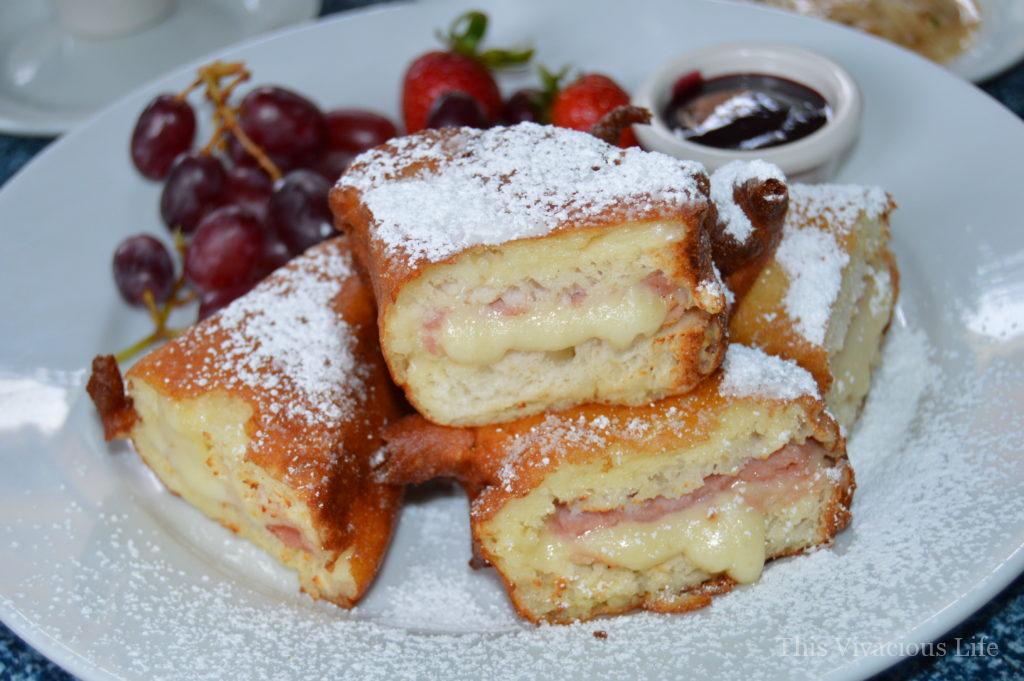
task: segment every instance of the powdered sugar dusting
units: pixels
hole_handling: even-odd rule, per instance
[[[787,223],[799,225],[816,224],[822,227],[829,227],[834,233],[845,233],[850,231],[862,216],[870,220],[880,219],[886,216],[894,207],[893,199],[882,189],[877,187],[854,185],[820,184],[798,184],[789,185],[790,202]]]
[[[572,220],[586,221],[612,206],[622,206],[638,219],[668,205],[685,205],[704,200],[695,179],[704,171],[699,164],[636,148],[619,149],[583,132],[528,123],[480,130],[462,128],[447,135],[430,132],[402,138],[358,157],[350,170],[339,179],[338,186],[356,188],[374,217],[373,235],[382,240],[389,252],[402,251],[414,260],[440,261],[474,245],[495,245],[512,240],[544,235],[560,224]]]
[[[226,386],[243,385],[282,396],[279,416],[299,418],[310,424],[344,418],[351,410],[351,392],[360,387],[361,377],[353,355],[354,340],[351,331],[331,305],[346,279],[353,273],[350,255],[329,246],[312,249],[223,310],[206,324],[195,328],[197,336],[225,338],[203,358],[204,367],[197,367],[195,373],[200,379],[215,370]]]
[[[818,396],[817,388],[811,374],[791,360],[787,360],[767,354],[762,350],[734,343],[729,345],[722,365],[723,374],[719,389],[721,395],[729,397],[763,397],[771,399],[790,400],[806,395]]]
[[[745,161],[736,160],[723,165],[711,175],[710,182],[711,187],[710,194],[717,208],[719,221],[723,226],[723,231],[740,244],[744,244],[753,232],[753,225],[745,213],[734,199],[734,189],[752,180],[762,182],[772,179],[782,182],[786,181],[784,173],[776,166],[761,160]]]
[[[569,418],[555,414],[548,414],[541,423],[512,439],[498,474],[501,485],[509,492],[521,469],[520,459],[525,452],[537,450],[542,454],[541,464],[547,464],[549,458],[557,456],[568,447],[585,447],[593,449],[602,449],[608,444],[603,431],[612,426],[610,420],[602,415],[592,421],[583,415],[573,418]]]
[[[728,305],[733,305],[735,301],[735,296],[731,289],[725,284],[717,265],[712,263],[713,278],[701,281],[697,287],[698,293],[709,296],[718,297],[724,297]]]
[[[787,315],[793,320],[796,330],[811,343],[821,346],[824,342],[832,307],[840,291],[843,269],[849,262],[849,255],[839,247],[834,234],[814,227],[801,227],[787,220],[783,232],[783,237],[776,251],[775,258],[788,277],[789,283],[783,302]]]

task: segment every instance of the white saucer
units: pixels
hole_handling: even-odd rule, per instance
[[[51,135],[63,133],[102,107],[165,71],[226,45],[275,29],[314,18],[320,9],[320,0],[178,0],[172,14],[157,24],[128,36],[102,40],[85,39],[70,34],[57,24],[50,3],[37,0],[5,0],[0,5],[0,133]]]

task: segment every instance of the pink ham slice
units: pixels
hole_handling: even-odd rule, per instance
[[[269,524],[265,526],[272,533],[286,546],[293,549],[309,552],[311,549],[301,531],[293,526],[282,524]]]
[[[610,527],[622,522],[653,522],[669,514],[682,511],[710,500],[723,492],[742,489],[743,496],[747,503],[759,510],[792,503],[806,493],[808,489],[831,464],[825,451],[817,441],[809,440],[803,444],[789,444],[764,459],[751,459],[734,475],[711,475],[704,479],[704,484],[693,492],[674,498],[657,497],[632,506],[603,511],[581,511],[570,505],[560,505],[549,521],[551,528],[562,537],[577,537],[593,529]]]
[[[650,288],[661,297],[666,297],[676,292],[679,287],[668,279],[668,277],[660,270],[656,270],[643,279],[641,282]]]

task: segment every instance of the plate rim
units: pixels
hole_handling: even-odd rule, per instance
[[[887,640],[907,646],[935,641],[972,616],[1024,572],[1024,544],[1022,544],[982,579],[974,583],[967,592],[957,594],[941,609],[902,635]],[[277,29],[219,48],[197,59],[178,65],[124,94],[91,114],[74,127],[66,136],[79,134],[95,120],[104,117],[140,92],[151,87],[153,83],[175,73],[184,72],[212,57],[278,39],[282,36],[307,30],[321,23],[343,22],[360,15],[387,12],[399,12],[419,4],[408,0],[398,0],[344,11],[313,21],[302,22]],[[0,596],[0,621],[26,643],[55,664],[84,681],[134,678],[130,673],[122,674],[113,672],[94,662],[36,625],[17,608],[10,599]],[[905,655],[859,657],[828,673],[830,679],[864,679],[887,669],[909,657]],[[0,200],[16,186],[24,173],[41,159],[59,151],[61,139],[50,145],[35,155],[0,187]],[[970,85],[948,69],[908,50],[903,51],[952,77],[953,81]],[[890,45],[887,41],[823,20],[816,20],[838,29],[857,34],[861,40],[877,41]],[[1015,114],[993,98],[985,97],[1014,122],[1020,120]],[[750,5],[739,0],[689,0],[707,4]],[[758,11],[786,13],[772,8],[754,7]],[[457,4],[458,0],[435,4]]]

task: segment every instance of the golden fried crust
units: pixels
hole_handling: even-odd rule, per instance
[[[401,498],[401,488],[376,482],[370,473],[369,458],[382,445],[381,434],[384,425],[401,417],[406,412],[390,380],[376,339],[375,310],[369,286],[357,272],[346,279],[331,303],[332,310],[346,322],[354,340],[351,353],[360,369],[363,389],[351,391],[352,417],[338,420],[318,419],[311,422],[278,411],[283,403],[304,402],[302,395],[288,386],[274,366],[261,366],[257,372],[277,388],[270,390],[234,380],[231,363],[205,364],[202,382],[196,383],[196,367],[203,366],[204,357],[216,354],[228,337],[228,331],[217,326],[217,315],[197,325],[183,336],[147,355],[128,371],[128,377],[141,379],[164,395],[179,401],[219,390],[246,401],[254,412],[245,427],[250,439],[247,459],[292,489],[306,501],[325,550],[339,552],[353,546],[351,570],[360,594],[375,574],[391,535]],[[347,239],[338,238],[314,248],[349,253]],[[286,277],[294,262],[271,276]],[[317,404],[303,404],[306,409],[316,410]],[[260,438],[255,438],[257,426],[261,429]]]
[[[893,301],[898,301],[900,290],[900,274],[895,255],[890,249],[886,248],[882,253],[882,257],[889,271],[892,290],[892,295]],[[883,334],[887,332],[892,320],[895,304],[890,311],[889,318],[885,327]]]
[[[848,465],[843,468],[842,478],[837,485],[835,492],[826,507],[824,514],[825,520],[822,524],[822,530],[817,540],[818,544],[829,544],[838,533],[847,527],[851,519],[851,507],[854,493],[856,489],[855,475],[852,467]]]
[[[743,211],[753,226],[753,232],[742,245],[726,232],[725,224],[717,220],[711,221],[710,232],[714,260],[727,284],[737,297],[741,297],[753,284],[760,272],[771,259],[780,241],[789,203],[788,189],[785,182],[772,178],[762,180],[753,178],[733,188],[733,200]]]
[[[556,416],[562,421],[579,425],[571,438],[561,438],[553,456],[550,444],[526,436],[543,425],[549,415],[538,415],[503,424],[468,428],[454,428],[435,425],[418,415],[409,416],[385,430],[387,456],[378,474],[380,478],[395,484],[419,483],[437,477],[453,478],[460,481],[474,499],[473,518],[484,523],[511,499],[526,496],[563,463],[576,464],[603,458],[607,467],[614,466],[609,450],[619,443],[639,453],[661,452],[682,449],[709,438],[718,426],[716,415],[727,400],[754,399],[766,409],[779,408],[786,403],[756,398],[725,398],[719,393],[720,374],[716,374],[690,393],[642,406],[588,405],[559,412]],[[846,445],[834,420],[829,417],[821,400],[807,395],[797,398],[812,425],[813,435],[828,451],[841,453]],[[586,434],[596,420],[624,424],[636,421],[650,426],[641,441],[631,438],[624,429],[600,428],[601,447],[595,447]],[[501,473],[513,449],[515,474],[502,479]]]
[[[92,363],[91,374],[86,389],[95,406],[103,424],[105,440],[109,441],[118,438],[126,437],[138,419],[132,404],[131,398],[127,396],[123,380],[116,359],[111,355],[96,356]]]
[[[418,414],[412,414],[390,425],[385,431],[388,453],[385,478],[397,484],[418,484],[441,478],[451,478],[459,481],[468,489],[474,489],[480,481],[474,458],[476,450],[476,429],[451,427],[434,424]]]

